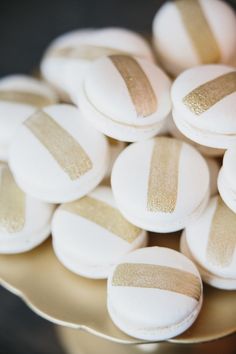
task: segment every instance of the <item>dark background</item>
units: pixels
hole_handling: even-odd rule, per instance
[[[72,0],[0,0],[0,77],[12,73],[30,73],[38,64],[45,48],[52,39],[65,32],[73,29],[87,27],[123,26],[145,34],[151,32],[151,23],[157,9],[165,1],[151,0]],[[55,334],[54,327],[48,322],[38,317],[19,299],[0,287],[0,354],[63,354]],[[229,1],[236,9],[236,0]]]
[[[7,74],[12,73],[23,72],[27,73],[38,64],[43,51],[51,40],[62,33],[73,29],[87,27],[122,26],[144,33],[150,32],[152,20],[157,9],[165,1],[161,0],[49,0],[0,0],[0,77]],[[236,0],[226,1],[231,4],[236,7]]]

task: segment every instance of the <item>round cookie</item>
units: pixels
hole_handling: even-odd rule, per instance
[[[225,205],[219,195],[211,199],[207,207],[195,223],[194,222],[188,225],[183,234],[181,240],[181,251],[194,262],[195,262],[204,281],[209,284],[220,289],[231,290],[236,290],[236,214],[234,213]]]
[[[173,118],[178,129],[185,135],[192,140],[200,144],[215,148],[226,149],[236,145],[236,122],[234,118],[234,112],[236,108],[236,72],[235,68],[222,65],[206,65],[190,69],[181,74],[175,81],[172,87],[171,93],[173,105]]]
[[[73,98],[74,94],[77,90],[77,86],[80,86],[83,77],[90,63],[97,58],[114,53],[127,53],[143,57],[153,61],[153,55],[150,47],[144,38],[138,34],[127,29],[117,28],[110,27],[96,30],[78,30],[67,33],[55,39],[50,45],[43,58],[41,65],[41,70],[45,79],[58,89],[63,99],[69,99],[68,94]]]
[[[25,192],[41,200],[49,202],[58,203],[66,202],[78,199],[86,194],[100,183],[104,176],[108,167],[109,161],[109,148],[106,138],[83,120],[78,109],[73,106],[65,105],[53,105],[38,111],[28,118],[18,130],[9,152],[9,163],[18,184]]]
[[[201,145],[188,138],[177,128],[172,116],[172,114],[170,118],[168,121],[168,127],[170,135],[179,140],[181,140],[185,142],[194,146],[203,156],[211,158],[216,157],[221,157],[224,155],[225,151],[226,150],[222,149],[212,148],[207,146]]]
[[[53,104],[57,102],[57,97],[51,89],[42,82],[25,75],[10,75],[0,79],[0,160],[7,161],[8,157],[8,148],[17,129],[22,123],[25,120],[35,111],[40,108]]]
[[[30,250],[37,246],[41,243],[49,236],[51,227],[51,220],[54,209],[53,205],[42,202],[25,194],[16,184],[10,171],[6,164],[0,162],[0,254],[11,254],[25,252]]]
[[[206,162],[199,152],[191,146],[185,143],[175,139],[164,137],[156,137],[158,138],[148,140],[130,145],[120,154],[115,163],[112,172],[111,183],[115,199],[120,210],[127,219],[134,224],[149,231],[164,233],[173,232],[182,229],[192,220],[198,217],[207,203],[209,195],[209,171]]]
[[[225,154],[223,161],[223,165],[220,171],[218,178],[218,186],[219,192],[222,198],[229,208],[233,210],[236,214],[236,153],[235,149],[228,149]]]
[[[108,289],[107,301],[108,311],[112,320],[119,329],[129,335],[140,339],[152,341],[163,340],[174,337],[188,329],[196,319],[202,306],[202,282],[198,271],[194,264],[186,257],[180,253],[168,248],[156,247],[149,247],[137,250],[125,256],[119,264],[115,266],[108,279]]]
[[[153,22],[153,43],[163,67],[174,76],[189,68],[202,64],[221,63],[231,65],[231,63],[236,51],[236,17],[234,11],[229,5],[222,1],[214,0],[179,0],[165,2],[156,15]]]
[[[171,109],[170,92],[170,80],[163,71],[151,62],[146,60],[125,55],[114,55],[98,59],[91,64],[89,69],[84,78],[83,84],[78,92],[77,103],[81,110],[84,117],[93,124],[95,128],[107,135],[118,140],[131,142],[139,140],[143,140],[156,135],[161,129],[165,120]]]
[[[125,255],[129,252],[137,248],[145,246],[147,242],[147,237],[146,232],[131,224],[123,217],[116,207],[111,188],[102,186],[98,187],[88,195],[80,199],[70,203],[62,204],[56,211],[53,218],[52,226],[53,246],[56,254],[60,261],[70,270],[82,276],[95,279],[107,278],[109,273],[114,265]]]

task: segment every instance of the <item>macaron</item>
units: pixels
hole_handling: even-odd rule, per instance
[[[181,132],[177,127],[173,119],[172,114],[170,118],[168,121],[168,131],[170,135],[179,140],[181,140],[187,143],[192,145],[204,156],[210,158],[219,157],[223,157],[225,150],[223,149],[212,148],[207,146],[201,145],[190,139],[182,133]]]
[[[229,5],[222,1],[216,0],[177,0],[175,1],[169,1],[164,3],[155,16],[153,23],[153,43],[160,61],[165,69],[174,76],[176,76],[186,69],[202,64],[221,63],[231,65],[231,63],[236,51],[236,17],[234,11]]]
[[[181,251],[196,264],[202,277],[203,281],[217,288],[228,290],[236,290],[236,214],[231,211],[222,200],[219,195],[211,199],[207,207],[196,222],[194,222],[188,225],[182,235],[181,242]]]
[[[37,246],[41,243],[49,236],[51,227],[51,220],[54,209],[53,205],[42,202],[25,194],[17,185],[9,169],[6,164],[0,162],[0,254],[11,254],[25,252],[30,250]]]
[[[9,146],[17,129],[22,123],[25,120],[35,111],[40,108],[53,104],[57,102],[57,98],[54,92],[46,85],[42,82],[25,75],[10,75],[0,79],[0,160],[7,161],[8,157],[8,152]]]
[[[92,63],[84,78],[83,84],[78,92],[77,103],[84,117],[92,123],[94,127],[106,135],[118,140],[131,142],[146,139],[155,136],[161,129],[165,120],[171,109],[170,92],[170,80],[163,71],[154,64],[147,60],[125,55],[113,55],[100,58]]]
[[[131,223],[149,231],[164,233],[173,232],[182,229],[192,220],[197,218],[205,207],[208,201],[209,195],[209,171],[205,160],[198,151],[191,146],[181,141],[166,137],[158,137],[129,145],[118,157],[113,167],[111,179],[111,183],[115,199],[121,212]]]
[[[173,105],[173,118],[178,129],[185,135],[192,140],[200,144],[215,148],[226,149],[236,145],[236,122],[235,118],[236,100],[236,72],[235,68],[222,65],[205,65],[190,69],[179,75],[173,84],[171,93]]]
[[[86,196],[80,199],[70,203],[62,204],[56,211],[53,218],[52,227],[53,244],[54,250],[58,258],[67,268],[75,273],[85,277],[96,279],[107,278],[109,273],[114,265],[125,255],[131,251],[146,245],[147,241],[147,236],[146,232],[128,222],[121,214],[117,208],[110,187],[100,186]]]
[[[221,168],[218,178],[218,186],[219,192],[222,198],[226,204],[232,211],[236,213],[236,150],[234,149],[230,149],[226,151],[226,152],[223,159],[223,165]]]
[[[12,171],[19,186],[28,194],[34,197],[47,202],[56,203],[68,202],[79,198],[83,196],[98,185],[103,178],[107,170],[109,162],[109,148],[106,138],[83,120],[79,111],[76,107],[70,105],[63,104],[49,106],[34,113],[30,116],[18,130],[11,145],[9,153],[9,163]]]
[[[202,292],[202,282],[198,271],[195,265],[186,257],[180,253],[171,249],[160,247],[149,247],[134,251],[124,257],[120,263],[115,266],[108,279],[107,305],[109,314],[115,325],[121,330],[127,334],[136,338],[150,341],[165,340],[177,336],[189,328],[196,319],[201,309],[203,297]]]
[[[143,57],[153,61],[153,54],[151,48],[146,40],[140,35],[132,31],[127,29],[109,27],[96,30],[76,30],[65,34],[55,39],[48,47],[41,63],[41,70],[44,78],[56,87],[62,95],[62,98],[68,99],[68,94],[73,97],[74,90],[77,90],[77,86],[81,84],[81,80],[90,63],[97,58],[106,55],[117,53],[127,53]]]

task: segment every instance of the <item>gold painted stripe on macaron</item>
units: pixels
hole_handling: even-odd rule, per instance
[[[184,97],[183,100],[184,104],[188,107],[190,111],[197,115],[200,115],[209,109],[217,103],[232,93],[236,92],[236,71],[231,72],[218,77],[216,79],[209,81],[195,89]]]
[[[206,18],[203,10],[199,1],[197,0],[176,0],[175,3],[180,15],[185,28],[198,55],[200,59],[202,64],[216,63],[220,62],[221,56],[220,48],[214,35]]]
[[[4,101],[8,102],[25,104],[34,106],[40,108],[51,104],[55,102],[48,97],[37,93],[21,91],[9,90],[0,90],[0,101]]]
[[[23,228],[25,224],[25,195],[19,188],[16,184],[12,175],[10,171],[7,167],[3,167],[1,172],[0,193],[0,228],[4,230],[9,233],[13,233],[20,232]]]
[[[193,298],[198,301],[199,301],[201,294],[201,283],[199,278],[195,275],[189,272],[182,270],[170,267],[158,265],[137,263],[122,263],[117,266],[113,275],[112,282],[112,286],[134,287],[139,288],[148,288],[165,290],[185,295]]]
[[[208,241],[207,250],[207,257],[210,262],[215,265],[222,267],[226,267],[230,265],[232,261],[236,246],[236,214],[227,207],[224,203],[220,197],[218,197],[217,205],[212,221],[210,233]]]
[[[87,154],[73,136],[71,135],[64,129],[52,118],[48,114],[43,111],[37,111],[28,119],[24,123],[25,125],[43,145],[53,157],[63,170],[67,174],[71,180],[76,180],[82,176],[92,168],[92,162]]]
[[[88,60],[92,61],[97,59],[103,56],[107,56],[115,54],[119,54],[123,53],[122,51],[114,48],[105,47],[92,45],[81,45],[77,47],[73,46],[69,46],[60,48],[55,48],[49,51],[48,55],[46,56],[55,57],[68,58],[75,59]]]
[[[151,212],[159,212],[170,213],[174,212],[176,206],[178,190],[179,162],[182,145],[182,142],[177,140],[163,137],[164,138],[157,138],[155,141],[152,153],[148,184],[147,201],[147,210]]]
[[[150,82],[145,73],[137,61],[133,58],[129,56],[125,55],[114,55],[109,57],[110,59],[122,77],[126,85],[135,108],[138,117],[146,117],[154,113],[157,109],[157,98]]]
[[[93,222],[128,242],[131,243],[136,239],[141,232],[141,230],[137,227],[128,222],[117,209],[102,201],[88,196],[86,196],[76,201],[69,203],[65,204],[61,207],[62,209],[80,216]]]

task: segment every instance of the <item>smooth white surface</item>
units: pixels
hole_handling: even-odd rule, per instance
[[[236,108],[236,92],[233,93],[225,97],[200,115],[195,114],[184,104],[183,99],[185,96],[200,86],[225,74],[235,71],[234,68],[222,65],[205,65],[187,70],[180,75],[179,76],[172,85],[171,94],[173,106],[173,116],[175,123],[180,131],[190,139],[200,144],[212,147],[221,148],[228,148],[232,146],[236,146],[236,122],[234,113]]]
[[[145,231],[141,230],[134,242],[130,243],[99,225],[85,218],[67,211],[59,207],[54,214],[52,225],[52,232],[54,249],[58,257],[64,264],[68,268],[74,272],[83,276],[91,278],[107,278],[110,270],[125,254],[137,248],[145,246],[147,242],[147,236]],[[111,188],[100,186],[90,193],[89,196],[106,203],[112,207],[116,208],[115,202],[112,193]],[[116,219],[112,221],[116,224]],[[97,213],[95,208],[94,213]]]
[[[198,263],[196,259],[190,251],[189,247],[186,240],[186,235],[185,230],[182,234],[180,241],[180,251],[187,257],[195,263],[201,275],[203,282],[204,282],[214,287],[224,290],[235,290],[236,288],[236,279],[227,278],[221,277],[211,272]]]
[[[54,209],[54,205],[45,203],[38,200],[29,196],[30,195],[25,195],[25,223],[21,231],[10,233],[4,228],[0,225],[0,253],[11,254],[25,252],[30,250],[37,246],[41,243],[49,236],[51,229],[51,220]],[[7,168],[5,164],[0,164],[0,175],[1,175],[3,168]]]
[[[224,156],[223,163],[218,179],[218,185],[219,191],[223,200],[228,206],[230,208],[236,213],[236,153],[235,149],[230,149],[228,150],[227,150]]]
[[[93,167],[78,179],[74,180],[70,179],[47,149],[41,143],[24,124],[20,127],[10,148],[9,163],[17,182],[24,191],[31,195],[48,202],[58,203],[70,201],[80,198],[96,187],[103,178],[108,167],[109,161],[109,150],[106,138],[100,133],[94,129],[83,120],[78,109],[69,105],[54,105],[43,109],[48,114],[76,140],[88,155],[92,163]]]
[[[78,93],[77,99],[77,103],[81,110],[84,117],[90,121],[99,130],[105,134],[118,140],[127,141],[132,141],[141,140],[156,135],[161,128],[165,118],[167,117],[171,109],[170,92],[170,80],[163,71],[151,62],[136,57],[135,59],[145,73],[153,89],[158,102],[156,111],[150,115],[145,117],[138,116],[125,82],[116,67],[108,57],[104,57],[94,61],[84,79],[83,85]]]
[[[187,329],[195,320],[201,308],[202,296],[199,302],[192,298],[182,294],[165,290],[150,288],[142,288],[119,286],[112,286],[112,279],[116,268],[115,266],[108,279],[108,310],[111,317],[115,324],[122,330],[128,334],[135,337],[146,340],[163,340],[178,335]],[[157,247],[149,247],[135,251],[124,257],[121,263],[141,263],[166,266],[192,273],[198,277],[201,283],[200,276],[196,267],[190,260],[178,252],[167,248]]]
[[[108,27],[108,28],[84,30],[77,30],[64,34],[53,41],[46,52],[41,64],[41,70],[44,78],[50,82],[62,93],[62,97],[68,99],[70,95],[73,101],[74,94],[77,92],[77,87],[81,86],[81,81],[90,64],[90,60],[75,58],[67,58],[51,57],[48,55],[51,50],[58,48],[63,48],[70,47],[78,48],[82,45],[97,46],[102,47],[111,48],[146,58],[151,61],[153,61],[153,55],[150,46],[144,38],[138,34],[128,29]]]
[[[0,100],[0,160],[7,161],[8,157],[8,152],[9,146],[18,128],[37,108],[29,104],[23,103],[6,101]],[[5,77],[0,80],[0,91],[2,90],[12,92],[10,91],[25,92],[39,94],[50,99],[51,103],[52,104],[57,102],[57,97],[53,91],[46,85],[40,81],[25,75],[10,75]]]
[[[186,241],[191,253],[200,265],[210,272],[218,276],[225,278],[231,278],[236,280],[236,248],[235,250],[233,259],[230,265],[225,267],[215,264],[208,259],[207,254],[207,247],[210,234],[213,217],[218,203],[218,197],[213,197],[210,201],[207,207],[198,219],[187,226],[185,230]]]
[[[222,149],[212,148],[207,146],[201,145],[190,139],[179,130],[174,122],[172,114],[168,121],[168,127],[170,135],[177,139],[181,140],[185,142],[194,146],[200,153],[206,157],[220,157],[224,155],[225,151],[226,150]]]
[[[209,173],[207,165],[204,159],[196,149],[185,143],[182,144],[179,163],[178,189],[176,206],[174,212],[170,213],[156,212],[147,211],[146,205],[147,205],[148,184],[150,165],[155,139],[151,139],[146,141],[135,143],[126,148],[119,156],[114,165],[111,178],[112,187],[117,204],[120,210],[126,218],[138,226],[150,231],[159,232],[170,232],[179,230],[185,226],[193,217],[197,217],[204,207],[207,202],[209,190]]]
[[[191,67],[201,64],[201,60],[184,25],[179,11],[174,2],[168,1],[159,10],[156,15],[153,22],[153,41],[154,45],[163,65],[173,76],[177,76],[182,71]],[[199,0],[201,7],[218,45],[221,53],[221,63],[230,64],[236,52],[236,17],[234,11],[229,5],[222,1],[214,0]],[[201,27],[196,29],[197,31],[201,31]]]

